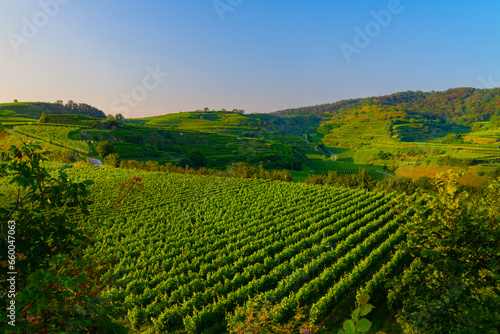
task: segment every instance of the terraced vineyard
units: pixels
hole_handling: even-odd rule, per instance
[[[285,320],[292,316],[296,305],[308,305],[311,320],[319,322],[349,293],[376,292],[387,276],[406,259],[399,251],[393,254],[395,246],[404,241],[405,235],[391,206],[396,206],[401,195],[322,187],[255,180],[210,177],[85,167],[75,168],[70,172],[95,180],[93,192],[100,206],[112,203],[113,187],[133,176],[142,177],[145,191],[127,200],[119,213],[99,229],[95,236],[96,242],[85,255],[99,261],[109,261],[126,285],[125,289],[113,288],[103,293],[123,301],[133,327],[153,326],[161,332],[183,327],[190,332],[199,332],[225,319],[225,314],[259,294],[276,305],[277,319]]]
[[[70,134],[82,128],[81,126],[59,125],[54,125],[39,124],[35,125],[15,125],[13,131],[29,138],[40,140],[57,146],[74,150],[85,154],[89,152],[89,146],[85,141],[79,140],[74,140],[70,138]]]

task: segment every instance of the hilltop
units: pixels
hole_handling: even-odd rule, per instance
[[[107,118],[103,111],[84,103],[76,103],[70,100],[66,105],[63,105],[62,101],[58,101],[58,103],[36,102],[22,102],[6,103],[0,104],[0,113],[6,115],[4,116],[31,119],[39,119],[43,113],[50,114],[68,114],[81,115],[104,119]]]
[[[273,112],[274,115],[314,115],[324,120],[338,119],[360,111],[364,107],[372,106],[390,111],[401,112],[409,116],[419,115],[431,119],[439,119],[449,124],[469,125],[478,121],[488,121],[500,111],[500,88],[490,89],[458,88],[455,88],[439,92],[406,91],[383,96],[344,100],[328,104],[288,109]]]
[[[327,104],[275,111],[271,115],[288,117],[313,116],[321,120],[315,131],[308,131],[306,140],[322,150],[316,155],[309,154],[312,170],[323,173],[329,170],[335,170],[363,168],[367,169],[385,166],[397,175],[416,179],[423,176],[435,177],[436,173],[450,168],[463,169],[466,175],[461,179],[463,183],[476,186],[484,181],[484,175],[497,168],[500,161],[500,89],[453,88],[442,92],[401,92],[383,96],[345,100]],[[333,162],[330,155],[334,155]]]
[[[500,127],[500,89],[455,88],[442,92],[435,92],[407,91],[384,96],[345,100],[334,103],[276,111],[272,115],[313,115],[323,120],[317,132],[324,135],[332,134],[328,140],[331,144],[337,139],[345,138],[345,133],[357,128],[357,133],[367,142],[375,137],[396,138],[401,141],[408,142],[415,142],[424,141],[445,136],[448,132],[459,133],[467,133],[475,126],[474,130],[478,130],[484,125],[479,122],[491,122]]]
[[[227,111],[223,109],[217,111],[201,110],[168,114],[164,115],[126,120],[126,122],[137,124],[173,128],[181,130],[192,130],[196,131],[224,133],[236,135],[240,135],[244,137],[269,137],[275,135],[281,135],[298,136],[311,127],[317,127],[322,119],[312,115],[284,116],[279,116],[268,114],[244,114],[244,111],[240,110]]]

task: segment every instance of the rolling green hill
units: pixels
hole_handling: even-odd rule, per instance
[[[22,102],[6,103],[0,104],[0,114],[10,118],[16,118],[39,119],[43,113],[50,114],[74,114],[100,118],[106,118],[105,114],[101,111],[89,105],[83,103],[79,104],[71,101],[67,104],[63,105],[60,103],[32,102]]]
[[[197,111],[176,113],[144,118],[125,120],[127,122],[136,124],[174,128],[180,130],[191,130],[195,131],[224,133],[248,137],[264,137],[268,138],[278,135],[292,135],[297,136],[307,131],[309,128],[318,126],[321,120],[314,116],[301,116],[283,117],[266,114],[245,114],[235,111],[223,111]]]
[[[321,123],[311,137],[314,142],[323,143],[332,154],[335,147],[345,149],[334,156],[337,160],[356,164],[391,165],[394,169],[410,165],[438,166],[444,164],[466,165],[471,164],[492,163],[500,158],[500,89],[489,89],[457,88],[441,92],[404,92],[383,96],[340,101],[335,103],[277,111],[273,115],[295,116],[306,115],[321,118]],[[326,151],[325,158],[329,156]]]
[[[390,95],[338,101],[334,103],[276,111],[273,115],[314,115],[325,120],[340,118],[359,111],[365,106],[377,106],[381,108],[392,108],[396,111],[400,111],[407,115],[420,115],[430,119],[438,118],[449,124],[470,125],[475,122],[489,120],[494,116],[498,117],[500,109],[500,88],[490,89],[457,88],[441,92],[434,92],[411,91],[395,93]]]
[[[107,141],[112,144],[114,152],[118,154],[122,160],[153,160],[163,162],[180,162],[187,157],[190,151],[198,150],[208,158],[208,168],[224,168],[231,163],[240,161],[255,164],[261,164],[267,168],[284,168],[301,170],[303,163],[307,164],[307,159],[303,152],[304,144],[300,139],[282,136],[276,130],[283,132],[290,130],[281,124],[283,120],[278,116],[264,117],[269,123],[258,118],[258,115],[244,115],[234,112],[201,112],[172,114],[150,118],[126,120],[126,123],[74,114],[77,110],[69,110],[59,104],[14,103],[1,105],[3,109],[1,123],[11,130],[11,133],[25,140],[36,141],[50,148],[69,150],[83,158],[98,158],[96,148],[100,142]],[[293,131],[300,129],[301,123],[296,121],[302,117],[295,117]]]
[[[311,173],[320,174],[333,170],[349,173],[355,172],[361,168],[376,171],[397,172],[409,166],[429,168],[447,166],[467,167],[481,164],[495,167],[500,159],[500,89],[480,90],[469,88],[458,88],[442,92],[403,92],[385,96],[341,101],[331,104],[278,111],[270,114],[245,114],[243,110],[195,111],[119,121],[92,117],[97,111],[89,105],[69,103],[65,106],[60,104],[27,102],[0,104],[0,113],[5,116],[1,122],[19,136],[42,141],[50,147],[69,149],[83,157],[98,158],[96,148],[100,141],[109,141],[122,160],[153,160],[161,162],[181,162],[193,150],[198,150],[208,158],[208,167],[223,168],[232,163],[241,161],[253,164],[262,164],[267,168],[284,168],[296,170],[295,180],[303,180]],[[34,123],[45,111],[44,127]],[[477,173],[488,172],[482,166]]]
[[[4,115],[8,117],[17,117],[33,119],[39,119],[43,112],[50,114],[70,114],[69,110],[63,106],[59,104],[52,103],[34,102],[18,102],[16,103],[8,103],[0,104],[0,112]]]

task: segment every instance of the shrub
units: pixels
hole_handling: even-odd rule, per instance
[[[415,186],[418,188],[426,190],[433,190],[437,189],[435,187],[432,179],[428,177],[424,176],[420,177],[414,181]]]
[[[245,333],[249,334],[280,333],[324,333],[324,326],[308,324],[305,309],[301,309],[297,310],[295,315],[291,320],[286,323],[281,323],[276,320],[273,311],[273,305],[268,301],[258,296],[250,300],[243,307],[237,307],[234,312],[226,315],[228,333],[236,333],[240,334]]]
[[[94,182],[87,180],[79,182],[70,179],[64,170],[67,166],[61,168],[52,176],[41,164],[47,160],[48,151],[41,151],[41,146],[24,143],[21,149],[12,145],[8,153],[1,153],[0,176],[11,177],[11,182],[17,186],[17,199],[9,206],[9,210],[0,207],[0,214],[10,222],[0,225],[2,243],[7,243],[6,237],[15,231],[15,249],[18,254],[25,254],[9,261],[19,274],[16,281],[18,288],[16,295],[16,332],[25,333],[95,332],[122,333],[126,331],[124,327],[111,321],[109,316],[114,312],[108,308],[105,300],[100,297],[99,292],[104,283],[100,279],[105,269],[96,262],[90,265],[89,261],[77,256],[73,262],[69,262],[84,244],[83,237],[76,233],[77,225],[68,218],[69,214],[78,213],[88,214],[89,196],[87,186]],[[6,330],[8,319],[5,308],[0,317],[0,326]],[[7,270],[2,270],[1,279],[5,280]]]
[[[391,286],[388,299],[392,309],[398,310],[397,319],[406,333],[495,333],[500,326],[500,300],[498,287],[500,286],[500,256],[498,252],[500,213],[500,179],[489,185],[485,195],[478,200],[472,200],[467,192],[460,192],[457,180],[459,176],[450,172],[438,175],[435,182],[438,194],[424,193],[419,199],[419,204],[407,197],[406,205],[413,208],[415,214],[405,216],[405,227],[408,232],[407,250],[414,258],[413,269],[406,271],[402,277],[397,276]]]
[[[447,155],[442,157],[438,157],[437,162],[439,166],[456,166],[464,168],[473,165],[477,163],[476,159],[461,158],[457,158]]]
[[[356,304],[356,308],[351,315],[351,319],[347,320],[343,323],[343,330],[338,331],[338,334],[348,334],[365,333],[369,331],[372,325],[372,323],[367,319],[362,317],[368,314],[375,307],[368,303],[370,297],[366,294],[360,296]],[[385,332],[380,331],[376,334],[385,334]]]
[[[74,155],[70,150],[66,149],[61,150],[55,149],[57,150],[52,151],[52,153],[49,157],[49,160],[54,161],[56,161],[66,163],[72,163],[76,162],[76,159]]]
[[[99,143],[96,150],[100,157],[103,158],[107,156],[109,154],[114,153],[114,149],[112,145],[112,144],[107,141],[103,141]]]
[[[44,112],[43,112],[40,117],[38,121],[38,123],[46,123],[47,121],[46,113]]]
[[[120,156],[116,153],[110,153],[112,154],[108,154],[104,159],[104,162],[109,165],[113,167],[119,167],[120,165]]]
[[[325,181],[324,176],[319,174],[320,175],[310,175],[306,178],[304,182],[307,184],[320,185],[326,184],[325,183]]]

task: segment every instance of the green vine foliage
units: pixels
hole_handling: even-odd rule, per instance
[[[356,307],[356,309],[352,311],[351,315],[351,319],[346,320],[343,324],[343,329],[339,330],[338,334],[346,334],[369,333],[372,324],[367,318],[362,318],[372,311],[374,306],[368,303],[370,297],[366,294],[359,295],[359,298]],[[380,331],[376,334],[385,334],[385,332]]]
[[[24,143],[20,149],[12,145],[8,153],[1,153],[0,176],[9,178],[17,190],[11,203],[5,203],[0,210],[2,221],[0,225],[0,238],[3,249],[7,249],[6,243],[15,245],[16,255],[11,264],[15,265],[16,277],[16,321],[15,326],[7,325],[6,309],[2,308],[0,326],[3,332],[24,333],[126,333],[126,328],[115,321],[117,310],[113,302],[101,298],[100,293],[101,289],[114,285],[115,278],[108,265],[83,258],[78,251],[84,244],[85,236],[79,235],[77,226],[69,218],[71,214],[81,213],[88,214],[88,207],[91,203],[87,187],[94,182],[87,180],[83,181],[71,180],[65,172],[67,165],[52,173],[47,170],[43,164],[50,152],[45,151],[38,145]],[[15,221],[15,241],[8,237],[8,221]],[[0,277],[4,283],[9,261],[1,263],[2,271]]]
[[[16,268],[19,273],[20,283],[28,274],[40,269],[46,269],[49,265],[49,259],[58,255],[68,254],[84,238],[75,232],[77,227],[68,217],[69,214],[80,212],[88,215],[88,205],[92,204],[88,197],[89,193],[86,187],[94,182],[89,180],[78,182],[74,180],[70,180],[65,172],[66,166],[59,169],[54,177],[43,165],[50,152],[42,151],[39,145],[25,143],[20,149],[12,145],[7,155],[2,151],[0,169],[0,176],[10,177],[10,184],[14,184],[17,189],[16,197],[8,209],[0,207],[0,214],[2,218],[2,239],[6,240],[6,220],[13,220],[19,223],[16,226],[16,250],[18,257],[16,261]]]
[[[334,334],[333,330],[324,325],[325,318],[320,324],[314,324],[310,321],[307,308],[299,308],[295,309],[295,314],[292,319],[286,322],[281,322],[276,319],[275,312],[275,306],[265,299],[257,297],[253,299],[241,307],[237,307],[234,313],[227,314],[226,318],[227,322],[227,329],[230,333],[241,334],[245,333],[252,334],[277,333],[290,334],[294,333],[309,334]],[[370,321],[364,317],[373,310],[374,306],[368,303],[370,297],[366,293],[359,296],[356,308],[351,314],[351,319],[347,320],[343,323],[343,330],[338,331],[338,334],[347,334],[368,333],[372,325]],[[385,332],[380,331],[375,334],[385,334]]]
[[[245,306],[237,307],[233,313],[228,313],[226,317],[227,323],[227,329],[229,333],[242,334],[266,334],[264,333],[275,334],[280,333],[284,334],[299,333],[307,334],[332,333],[326,332],[324,326],[320,325],[316,325],[309,323],[307,313],[305,308],[301,308],[296,310],[294,317],[290,320],[284,323],[278,322],[274,314],[274,305],[262,298],[256,297],[247,303]]]
[[[408,249],[414,259],[409,268],[390,285],[388,298],[391,308],[398,311],[398,321],[406,333],[497,333],[500,326],[500,239],[499,235],[500,180],[491,183],[485,196],[474,200],[468,193],[459,191],[459,185],[456,180],[460,176],[449,172],[440,174],[436,179],[437,195],[423,193],[424,205],[416,205],[408,199],[406,205],[414,207],[415,215],[407,216],[405,225],[408,233]]]

